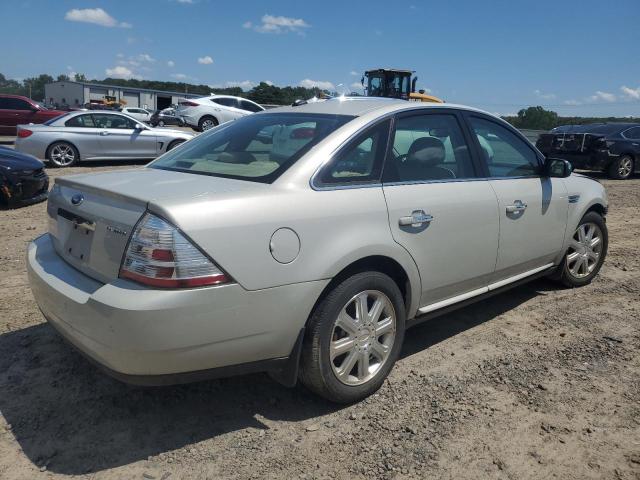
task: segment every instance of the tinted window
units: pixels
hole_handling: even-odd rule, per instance
[[[0,108],[14,110],[31,110],[32,108],[31,104],[23,100],[16,98],[4,98],[0,100]]]
[[[231,107],[238,107],[238,105],[236,99],[232,98],[215,98],[211,101],[220,105]]]
[[[324,168],[319,178],[319,183],[331,185],[339,184],[376,183],[380,181],[382,167],[389,130],[390,122],[385,121],[363,133],[347,145],[331,162],[328,166]]]
[[[86,114],[88,115],[79,115],[71,118],[65,122],[65,126],[70,127],[80,127],[91,128],[95,127],[95,124],[92,115]]]
[[[311,148],[335,130],[353,118],[349,116],[294,113],[281,113],[277,114],[249,115],[196,137],[181,148],[171,151],[152,163],[151,167],[209,175],[250,180],[269,183],[273,181]]]
[[[263,110],[257,105],[250,102],[244,100],[240,100],[240,108],[247,111],[254,112],[258,112]]]
[[[629,139],[640,140],[640,127],[634,127],[628,130],[627,130],[623,133],[625,137]]]
[[[131,129],[133,129],[137,122],[127,117],[119,115],[107,114],[92,114],[93,119],[96,127],[101,128]]]
[[[0,109],[8,109],[9,102],[7,101],[10,99],[0,97]]]
[[[539,171],[539,163],[536,154],[527,142],[505,127],[491,121],[476,117],[470,117],[470,124],[478,139],[484,159],[487,165],[490,177],[505,177],[537,175]]]
[[[461,178],[471,178],[475,176],[468,148],[461,129],[455,116],[450,114],[427,114],[407,117],[401,117],[396,123],[392,146],[385,168],[384,182],[442,180]]]

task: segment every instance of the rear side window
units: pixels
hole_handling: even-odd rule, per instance
[[[261,108],[257,105],[251,102],[243,100],[240,100],[240,109],[252,112],[257,112],[262,111],[262,108]]]
[[[65,122],[65,127],[77,127],[94,128],[95,124],[92,115],[80,115],[71,118]]]
[[[4,109],[17,110],[31,110],[32,108],[31,104],[21,99],[15,98],[4,98],[0,100],[0,108]]]
[[[131,129],[135,128],[136,122],[132,119],[119,115],[107,114],[92,114],[93,120],[97,128]]]
[[[539,174],[539,162],[536,154],[531,146],[524,140],[505,127],[494,122],[477,117],[469,117],[469,123],[480,144],[483,159],[487,165],[490,177],[504,177],[533,176]]]
[[[389,131],[390,121],[384,121],[361,134],[344,148],[337,155],[321,172],[317,179],[318,185],[354,185],[380,182],[382,167]]]
[[[270,183],[292,165],[315,145],[338,128],[353,118],[352,116],[296,113],[278,113],[274,114],[249,115],[216,128],[193,139],[179,149],[173,150],[153,162],[150,166],[155,168]]]
[[[213,102],[224,106],[237,108],[238,106],[236,99],[232,98],[215,98],[211,100]]]
[[[471,178],[475,175],[468,147],[458,121],[453,114],[423,114],[399,118],[396,124],[392,145],[385,167],[384,182],[414,182]]]

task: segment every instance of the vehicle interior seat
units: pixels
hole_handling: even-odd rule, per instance
[[[398,165],[398,172],[401,181],[412,180],[433,180],[457,178],[453,171],[440,165],[444,163],[446,158],[446,151],[442,141],[434,137],[422,137],[415,140],[411,145],[407,153],[405,161]]]

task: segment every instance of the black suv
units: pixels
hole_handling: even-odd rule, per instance
[[[613,179],[627,179],[636,171],[640,171],[640,124],[634,123],[607,123],[603,124],[579,125],[558,126],[548,133],[540,135],[536,145],[539,150],[547,156],[563,158],[571,162],[576,169],[604,171]]]

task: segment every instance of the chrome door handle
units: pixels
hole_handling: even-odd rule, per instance
[[[399,226],[411,226],[416,227],[421,225],[425,223],[429,223],[433,221],[434,217],[430,214],[426,214],[423,210],[414,210],[410,216],[406,216],[400,217],[399,222]]]
[[[102,136],[108,136],[110,133],[107,131],[101,131],[100,134]]]
[[[513,205],[508,205],[506,208],[506,212],[509,213],[517,213],[522,212],[527,208],[527,204],[522,202],[521,200],[516,200]]]

